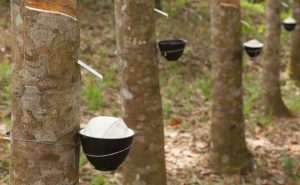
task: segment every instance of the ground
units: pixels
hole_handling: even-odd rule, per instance
[[[277,119],[270,116],[266,117],[261,114],[260,107],[261,90],[260,86],[261,66],[262,59],[260,57],[253,61],[244,54],[244,107],[248,146],[255,158],[256,171],[248,174],[230,175],[221,175],[214,172],[209,166],[209,113],[211,94],[210,90],[209,35],[209,13],[207,0],[163,0],[164,10],[170,14],[169,19],[158,16],[157,27],[157,39],[182,38],[189,42],[184,55],[179,62],[166,62],[160,55],[160,75],[163,104],[165,131],[165,143],[168,178],[168,185],[236,185],[240,184],[255,185],[300,185],[299,179],[300,175],[300,94],[297,85],[286,77],[284,72],[290,51],[290,33],[283,32],[282,39],[282,88],[285,102],[294,113],[294,118]],[[84,0],[81,9],[81,59],[100,71],[104,76],[104,80],[101,82],[86,71],[82,70],[83,81],[82,96],[82,127],[92,116],[105,115],[121,116],[119,93],[118,74],[116,66],[113,1]],[[9,4],[0,0],[0,30],[1,34],[0,41],[0,157],[0,185],[8,184],[9,154],[9,144],[5,137],[5,133],[11,126],[10,119],[11,61],[11,51],[9,33]],[[258,37],[263,42],[264,23],[264,4],[253,4],[246,0],[242,0],[243,34],[243,41]],[[96,172],[82,153],[80,163],[80,185],[102,185],[119,184],[121,177],[119,173],[122,167],[116,172],[112,173]],[[283,12],[283,17],[289,16],[289,9]]]

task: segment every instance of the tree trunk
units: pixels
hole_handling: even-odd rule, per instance
[[[12,79],[13,83],[12,102],[12,118],[13,126],[12,131],[11,158],[12,162],[11,169],[11,185],[73,185],[78,184],[79,176],[79,145],[72,145],[78,142],[77,133],[79,129],[80,118],[79,114],[80,108],[80,69],[76,62],[78,58],[79,38],[79,22],[75,20],[78,8],[78,4],[77,0],[60,1],[18,0],[11,0],[12,18],[12,24],[13,72]]]
[[[212,93],[211,136],[211,153],[210,157],[213,168],[218,172],[233,173],[241,172],[249,170],[252,168],[252,156],[247,148],[245,140],[245,133],[243,112],[242,67],[241,27],[240,20],[240,5],[238,0],[231,1],[227,0],[211,0],[211,40],[212,52],[211,56],[212,70]]]
[[[266,114],[278,117],[287,116],[292,115],[284,103],[282,99],[280,84],[280,45],[281,23],[280,13],[281,5],[281,0],[266,0],[267,5],[266,26],[265,44],[263,60],[262,88],[263,90],[263,107]]]
[[[300,81],[300,54],[299,50],[300,46],[300,1],[298,0],[294,0],[293,3],[293,18],[297,21],[297,25],[294,31],[293,32],[292,40],[291,59],[288,65],[288,73],[291,79],[298,81]]]
[[[124,185],[162,185],[166,184],[166,176],[164,146],[163,122],[162,109],[158,71],[158,62],[156,50],[155,25],[154,1],[143,0],[139,1],[125,0],[116,0],[115,4],[116,24],[118,55],[121,86],[121,93],[124,119],[126,123],[136,131],[135,143],[133,148],[123,169],[124,181]]]

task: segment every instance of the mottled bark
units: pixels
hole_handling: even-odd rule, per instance
[[[252,156],[247,148],[245,140],[245,131],[243,111],[242,68],[242,52],[241,39],[240,8],[239,1],[229,1],[211,0],[211,44],[212,82],[211,137],[211,150],[210,159],[212,166],[216,171],[228,173],[234,173],[243,172],[252,169]]]
[[[265,46],[264,48],[263,65],[262,83],[263,95],[263,104],[264,112],[268,115],[272,115],[277,117],[286,116],[292,115],[284,103],[282,99],[280,84],[280,45],[281,23],[280,13],[281,7],[281,0],[267,0],[266,21]]]
[[[124,185],[162,185],[166,184],[166,176],[164,146],[163,119],[162,112],[162,106],[158,73],[158,62],[156,50],[155,25],[154,1],[142,0],[138,1],[126,0],[116,0],[115,4],[117,43],[121,88],[121,92],[123,111],[125,122],[136,131],[135,144],[123,168],[124,181]]]
[[[12,120],[13,124],[12,133],[13,138],[11,146],[11,185],[73,185],[78,184],[79,176],[79,144],[75,147],[69,145],[65,146],[57,146],[60,144],[78,142],[77,132],[79,128],[80,119],[79,115],[80,107],[80,69],[76,62],[78,58],[79,38],[79,23],[71,17],[62,15],[57,12],[53,13],[28,9],[26,6],[31,6],[27,3],[34,1],[11,0],[12,20],[13,75],[12,76],[13,85],[12,100]],[[77,0],[73,0],[61,4],[61,9],[73,7],[73,12],[77,12],[78,8],[78,4]],[[31,141],[53,142],[57,142],[55,146]]]
[[[297,25],[294,31],[293,30],[292,41],[291,58],[288,65],[288,73],[291,79],[298,81],[300,81],[300,54],[299,50],[300,46],[300,1],[298,0],[293,0],[293,18],[297,21]]]

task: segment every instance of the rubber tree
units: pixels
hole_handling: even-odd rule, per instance
[[[295,80],[296,81],[300,81],[300,54],[299,50],[300,46],[300,1],[298,0],[293,0],[293,18],[297,21],[297,25],[294,31],[293,30],[292,41],[291,58],[288,65],[288,73],[291,79]]]
[[[74,185],[79,183],[79,149],[77,133],[79,129],[80,117],[79,118],[80,104],[80,69],[76,62],[78,58],[79,38],[79,23],[77,20],[78,4],[77,0],[69,0],[65,1],[59,0],[53,1],[31,0],[11,0],[12,26],[12,54],[13,68],[12,81],[13,85],[12,92],[12,120],[11,165],[10,176],[12,185]]]
[[[212,167],[218,172],[235,173],[251,170],[252,168],[252,156],[247,148],[245,138],[245,131],[243,111],[242,68],[241,24],[240,13],[240,4],[239,0],[211,0],[210,9],[211,7],[211,53],[212,75],[212,96],[211,119],[211,148],[210,159]]]
[[[266,11],[266,23],[265,44],[263,58],[263,62],[262,85],[263,93],[262,97],[263,105],[264,112],[269,115],[277,117],[288,116],[292,115],[284,103],[282,99],[280,80],[280,45],[281,23],[280,11],[281,9],[281,0],[267,0],[266,3],[267,8]]]
[[[122,102],[123,113],[123,117],[126,123],[136,131],[135,141],[134,146],[122,170],[124,178],[124,185],[166,185],[166,169],[165,164],[164,141],[162,106],[158,70],[158,61],[157,56],[155,31],[156,33],[155,22],[154,1],[144,0],[135,1],[129,0],[115,0],[116,29],[118,60],[118,67],[120,74],[120,90]]]

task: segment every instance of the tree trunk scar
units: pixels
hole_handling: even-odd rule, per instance
[[[42,0],[29,0],[25,2],[25,7],[30,10],[35,11],[57,14],[69,17],[77,21],[77,13],[75,9],[77,5],[77,2],[74,0],[63,0],[65,1],[59,0],[44,1]]]
[[[230,7],[238,9],[240,6],[239,0],[220,0],[220,5],[224,7]]]

